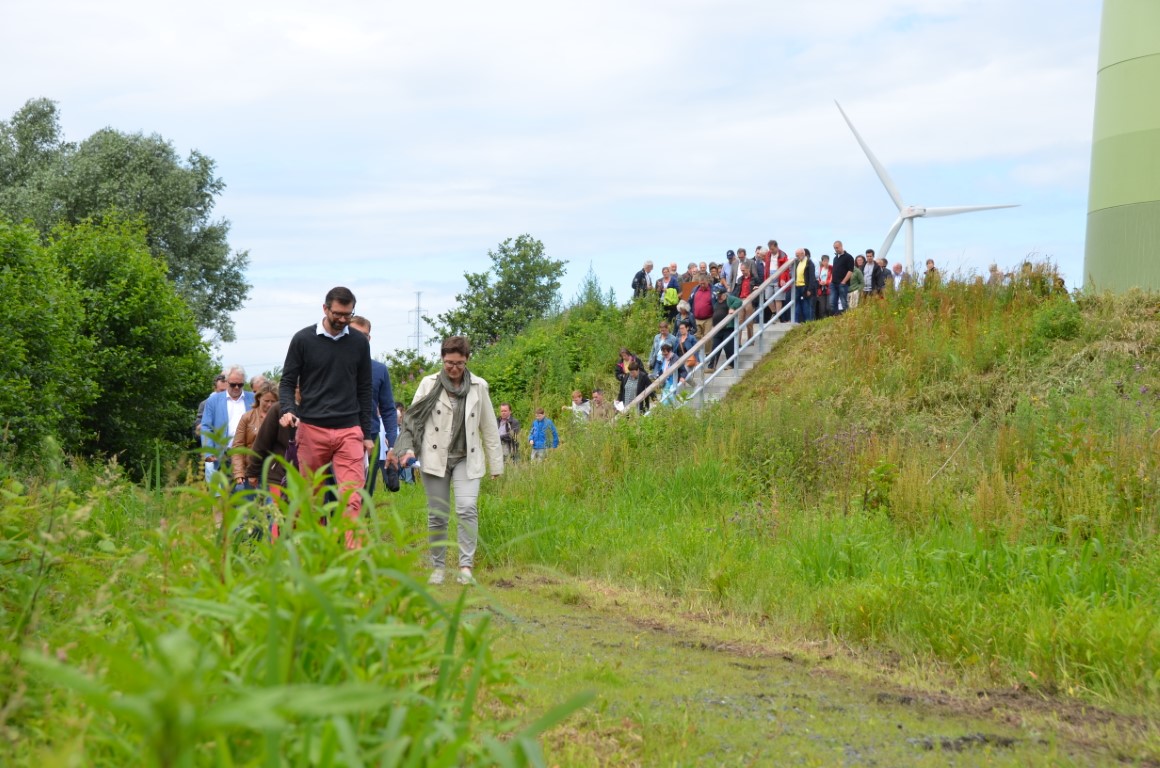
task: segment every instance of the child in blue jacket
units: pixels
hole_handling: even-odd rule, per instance
[[[530,428],[529,435],[529,442],[532,448],[532,460],[541,460],[545,458],[549,449],[558,447],[559,443],[558,432],[552,420],[546,417],[545,411],[542,407],[536,409],[535,418]],[[548,442],[548,431],[551,431],[551,443]]]

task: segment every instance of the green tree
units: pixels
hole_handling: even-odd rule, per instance
[[[488,254],[492,262],[492,270],[480,273],[466,273],[467,291],[456,296],[457,307],[439,315],[435,320],[425,318],[439,336],[462,335],[468,337],[476,348],[488,346],[503,338],[517,334],[533,320],[545,317],[557,306],[560,278],[565,272],[565,262],[550,259],[545,255],[543,243],[525,234],[513,239],[509,238]]]
[[[409,407],[420,381],[425,374],[435,369],[436,365],[436,359],[429,359],[412,349],[401,349],[382,355],[381,360],[387,367],[391,378],[393,394],[395,400]]]
[[[0,211],[17,220],[30,219],[46,238],[58,224],[97,220],[115,211],[114,218],[141,217],[146,227],[146,242],[152,254],[167,263],[169,277],[193,311],[199,327],[228,340],[235,338],[230,314],[241,306],[251,290],[243,275],[248,262],[248,251],[231,251],[228,241],[229,221],[211,217],[216,198],[224,190],[224,182],[214,175],[215,162],[194,149],[184,161],[171,143],[157,135],[127,134],[106,127],[76,145],[62,141],[56,104],[46,99],[29,100],[7,123],[0,121]]]
[[[86,437],[82,417],[96,398],[96,387],[88,362],[92,343],[82,334],[83,314],[78,293],[55,257],[40,244],[38,233],[28,225],[15,225],[0,217],[0,305],[5,308],[0,320],[0,444],[26,456],[35,454],[44,437],[54,437],[72,449]]]
[[[108,218],[103,221],[58,226],[49,249],[75,284],[83,314],[79,330],[91,343],[86,365],[100,389],[94,406],[84,413],[81,424],[91,437],[83,446],[88,454],[118,455],[130,468],[141,468],[150,460],[157,440],[172,446],[187,444],[194,410],[213,371],[211,358],[190,310],[167,278],[165,264],[151,254],[142,225]]]

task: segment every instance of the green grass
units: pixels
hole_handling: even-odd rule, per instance
[[[509,663],[492,655],[488,616],[466,611],[463,593],[452,597],[427,592],[417,529],[384,506],[354,532],[371,545],[349,552],[342,545],[344,526],[319,527],[316,518],[333,510],[296,475],[291,477],[293,503],[281,505],[274,514],[299,521],[295,533],[272,544],[241,537],[245,520],[265,516],[241,498],[194,489],[147,492],[124,481],[117,470],[97,479],[83,496],[61,480],[24,484],[0,471],[0,687],[0,726],[6,765],[409,765],[543,765],[537,736],[567,714],[568,706],[518,724],[494,715],[517,687]],[[215,536],[214,512],[227,523]]]
[[[840,318],[798,328],[716,408],[700,417],[682,410],[580,431],[544,466],[514,468],[480,520],[488,557],[505,565],[538,563],[772,621],[794,635],[830,635],[848,643],[942,666],[963,679],[1082,697],[1155,713],[1160,698],[1160,453],[1156,450],[1160,413],[1160,297],[1071,297],[1053,291],[1051,270],[1037,267],[1017,285],[999,290],[959,283],[876,302]]]

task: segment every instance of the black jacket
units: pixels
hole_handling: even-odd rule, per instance
[[[648,274],[642,269],[636,273],[632,281],[631,288],[632,288],[634,297],[640,297],[645,296],[649,293]]]
[[[805,274],[805,285],[806,295],[811,298],[817,295],[819,285],[817,279],[815,266],[810,257],[807,257],[807,264]],[[798,264],[796,258],[791,264],[790,270],[791,276],[790,285],[796,288],[797,284],[797,272]]]
[[[640,370],[637,379],[637,393],[638,395],[646,389],[652,382],[652,381],[644,370]],[[656,395],[651,394],[640,402],[638,406],[641,413],[645,413]],[[628,403],[625,400],[625,381],[621,380],[618,398],[627,408]]]

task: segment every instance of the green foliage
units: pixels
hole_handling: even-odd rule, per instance
[[[227,341],[234,339],[230,313],[239,308],[250,290],[243,274],[249,258],[247,252],[231,252],[228,242],[229,221],[211,218],[215,199],[224,190],[224,183],[214,175],[214,161],[194,149],[184,161],[170,142],[157,135],[127,134],[106,127],[78,144],[62,142],[56,105],[47,99],[30,100],[7,122],[0,122],[0,213],[16,220],[31,220],[45,238],[61,223],[77,224],[88,219],[98,220],[116,209],[131,217],[140,217],[146,227],[146,241],[152,254],[167,264],[168,275],[191,308],[201,329],[211,330]]]
[[[78,290],[52,253],[41,247],[35,231],[27,226],[15,226],[0,218],[0,302],[5,308],[0,330],[0,448],[16,449],[28,456],[35,455],[44,436],[56,436],[71,446],[86,436],[81,416],[90,409],[98,391],[87,363],[94,344],[82,331],[84,314]]]
[[[1082,317],[1078,307],[1068,296],[1062,296],[1047,302],[1036,311],[1033,317],[1033,325],[1036,337],[1044,340],[1073,339],[1079,334],[1082,323]]]
[[[641,302],[621,308],[601,297],[598,289],[590,300],[572,305],[557,316],[532,323],[518,336],[506,338],[472,358],[471,370],[488,381],[494,402],[509,402],[518,418],[530,419],[535,407],[542,406],[551,414],[570,402],[570,393],[577,388],[588,396],[593,388],[603,388],[609,401],[615,399],[618,387],[614,372],[618,349],[622,346],[647,354],[659,315],[655,305]]]
[[[474,348],[479,349],[518,334],[533,320],[546,317],[556,304],[560,278],[565,272],[565,262],[550,259],[545,255],[543,243],[526,234],[513,239],[509,238],[488,254],[493,266],[488,272],[464,274],[468,284],[466,292],[456,295],[456,307],[440,315],[434,321],[426,319],[439,336],[462,335],[470,339]]]
[[[150,254],[141,227],[107,218],[103,224],[60,225],[46,247],[29,225],[15,226],[0,218],[0,254],[6,267],[0,270],[0,298],[9,309],[0,326],[0,423],[4,430],[0,444],[22,463],[37,458],[44,437],[52,437],[73,454],[114,456],[140,474],[162,447],[168,463],[179,457],[187,439],[191,410],[204,395],[201,384],[212,375],[211,361],[192,314],[166,277],[165,265]]]
[[[386,354],[382,357],[382,362],[387,365],[391,378],[393,395],[396,401],[406,405],[410,404],[421,380],[424,375],[434,369],[438,361],[430,360],[411,349],[402,349]]]
[[[468,610],[465,591],[450,605],[415,580],[421,548],[398,515],[383,507],[352,531],[368,545],[350,552],[342,547],[344,525],[324,529],[313,522],[336,506],[293,471],[285,499],[269,509],[284,520],[297,517],[297,530],[275,542],[234,542],[229,534],[242,517],[262,512],[238,495],[216,497],[193,490],[147,496],[111,474],[77,496],[60,481],[26,486],[0,479],[0,556],[8,568],[0,602],[0,715],[7,764],[177,765],[543,765],[537,735],[560,722],[580,701],[556,709],[526,727],[494,722],[488,713],[509,703],[515,680],[507,662],[492,657],[488,616]],[[223,536],[215,540],[206,529],[215,511],[224,516]]]
[[[120,455],[131,466],[140,468],[151,459],[157,441],[171,445],[183,445],[188,434],[190,412],[204,395],[202,383],[212,376],[211,361],[192,314],[167,279],[165,265],[150,254],[141,226],[107,219],[103,225],[88,223],[57,228],[49,250],[77,288],[82,315],[79,332],[91,342],[85,366],[100,388],[95,407],[87,410],[80,421],[91,438],[81,445],[87,454]]]

